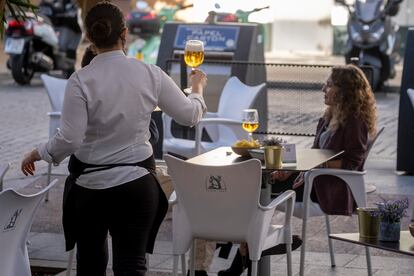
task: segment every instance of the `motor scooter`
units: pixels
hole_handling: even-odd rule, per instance
[[[175,14],[179,11],[193,6],[192,4],[188,5],[177,4],[173,7],[164,7],[157,13],[149,8],[147,3],[143,1],[138,1],[136,4],[136,10],[131,11],[127,16],[127,24],[130,34],[138,37],[128,46],[127,55],[134,57],[148,64],[156,64],[161,38],[160,32],[161,32],[165,22],[174,20]]]
[[[54,70],[59,70],[63,72],[63,77],[68,78],[75,70],[76,54],[76,50],[80,42],[82,34],[78,14],[78,8],[75,1],[67,0],[62,1],[50,0],[44,0],[39,5],[39,9],[38,14],[26,13],[27,17],[23,20],[17,20],[14,18],[8,18],[5,34],[5,53],[10,55],[6,65],[11,71],[13,79],[20,85],[29,84],[35,72],[48,72]]]
[[[353,58],[358,57],[358,65],[363,66],[370,66],[372,69],[372,88],[376,91],[380,90],[386,80],[395,77],[395,65],[399,62],[400,58],[398,53],[399,39],[397,32],[399,27],[392,19],[398,12],[400,3],[404,0],[356,0],[353,5],[349,5],[343,0],[336,0],[336,2],[346,7],[349,13],[349,19],[347,25],[348,38],[346,47],[345,60],[347,64],[353,63]]]
[[[217,22],[229,22],[248,23],[252,21],[249,21],[249,16],[253,13],[258,12],[265,9],[269,9],[271,7],[267,6],[266,6],[261,8],[256,8],[252,10],[246,11],[239,9],[234,13],[210,11],[208,14],[207,18],[205,20],[206,23],[213,24]],[[262,24],[260,24],[260,30],[261,36],[258,37],[264,40],[263,41],[267,41],[267,34],[266,25]],[[221,5],[217,4],[216,3],[216,8],[219,9]]]

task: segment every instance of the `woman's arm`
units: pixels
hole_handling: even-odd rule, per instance
[[[202,95],[206,80],[205,74],[198,70],[195,75],[191,76],[193,85],[192,84],[193,91],[187,98],[180,89],[170,77],[160,70],[160,92],[158,102],[160,109],[179,123],[185,125],[195,125],[202,117],[206,111],[206,106]]]
[[[342,161],[341,168],[351,170],[357,170],[361,166],[364,161],[366,157],[368,138],[368,129],[365,123],[361,119],[355,118],[349,118],[344,128],[344,153],[341,159]]]

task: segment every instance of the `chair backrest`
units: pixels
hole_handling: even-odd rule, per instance
[[[53,112],[58,112],[62,111],[63,104],[64,94],[66,88],[67,80],[54,77],[45,74],[41,74],[41,78],[48,94],[48,95],[52,109]]]
[[[258,207],[261,184],[261,165],[259,160],[253,159],[231,165],[223,166],[206,166],[194,164],[181,160],[170,155],[165,155],[164,158],[167,164],[168,168],[177,197],[177,208],[185,212],[187,220],[178,222],[181,225],[186,223],[194,238],[221,240],[245,241],[253,218]]]
[[[243,110],[253,108],[253,105],[256,99],[264,89],[266,85],[265,83],[255,86],[248,86],[241,82],[237,77],[234,76],[229,78],[224,87],[220,97],[217,114],[217,118],[223,118],[236,120],[241,122],[243,118]],[[248,137],[247,133],[241,128],[230,127],[222,125],[210,126],[206,127],[207,131],[214,140],[221,140],[221,145],[230,145],[239,139],[247,139]]]
[[[5,174],[9,168],[9,164],[0,164],[0,192],[2,191],[3,187],[3,179]]]
[[[414,89],[407,89],[407,93],[410,99],[414,109]]]
[[[368,159],[369,154],[373,146],[382,132],[384,131],[385,127],[382,127],[376,134],[375,136],[368,140],[367,147],[366,156],[363,164],[363,168],[365,164],[367,159]]]
[[[220,97],[217,114],[221,118],[228,118],[232,119],[241,120],[242,118],[244,108],[245,109],[252,108],[254,102],[259,94],[259,92],[263,90],[265,86],[265,83],[255,86],[249,86],[243,83],[235,76],[229,78],[224,87],[222,93]]]
[[[8,189],[0,193],[0,275],[5,276],[31,276],[30,266],[27,248],[26,244],[29,232],[33,221],[34,215],[46,192],[56,184],[57,180],[53,180],[48,186],[38,193],[31,195],[23,195],[11,189]]]

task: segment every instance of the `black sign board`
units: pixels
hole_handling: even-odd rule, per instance
[[[174,49],[184,49],[187,40],[199,40],[203,41],[204,45],[204,49],[207,51],[232,51],[236,49],[238,39],[239,31],[239,27],[235,26],[223,26],[201,25],[178,25],[174,43]]]

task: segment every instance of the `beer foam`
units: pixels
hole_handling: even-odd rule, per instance
[[[186,43],[185,49],[186,51],[199,52],[203,52],[204,50],[203,42],[198,40],[188,40]]]

